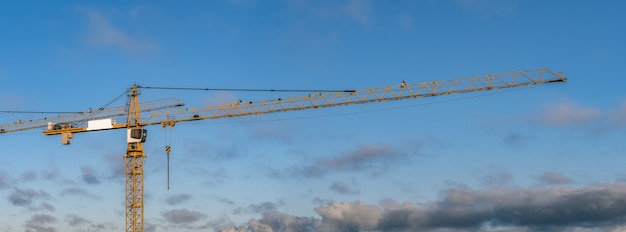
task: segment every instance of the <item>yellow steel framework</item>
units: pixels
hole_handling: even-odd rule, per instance
[[[51,135],[62,134],[62,144],[68,144],[74,133],[94,131],[83,126],[88,120],[101,119],[128,116],[123,124],[115,121],[108,127],[102,129],[127,129],[129,138],[127,151],[125,155],[126,165],[126,231],[139,232],[144,232],[144,160],[146,156],[142,148],[145,137],[144,127],[150,125],[174,126],[176,123],[183,122],[224,118],[330,107],[437,96],[480,91],[562,82],[567,80],[562,72],[553,72],[546,68],[535,69],[446,80],[408,84],[403,81],[398,85],[375,88],[325,93],[317,93],[308,95],[257,101],[239,102],[214,106],[176,110],[163,111],[163,109],[184,105],[181,101],[173,99],[140,103],[138,98],[140,86],[134,85],[128,91],[129,103],[125,106],[108,109],[99,109],[97,115],[87,113],[63,115],[55,117],[25,121],[20,121],[9,124],[0,125],[0,134],[4,133],[44,127],[44,135]],[[143,116],[141,112],[154,111]]]
[[[129,141],[127,145],[127,152],[125,156],[126,172],[126,231],[131,231],[144,232],[144,226],[144,160],[146,156],[142,148],[142,140],[134,142]],[[130,135],[134,132],[139,132],[139,137],[143,136],[143,126],[141,123],[141,111],[138,97],[139,93],[137,86],[135,84],[130,91],[129,98],[127,121],[127,130]]]

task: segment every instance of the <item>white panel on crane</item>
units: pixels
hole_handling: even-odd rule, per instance
[[[113,127],[114,121],[111,119],[102,119],[98,120],[94,120],[88,121],[88,125],[87,129],[88,131],[93,130],[97,130],[112,129]]]

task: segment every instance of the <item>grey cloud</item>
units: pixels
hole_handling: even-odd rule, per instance
[[[87,224],[91,224],[92,223],[88,220],[84,218],[77,215],[76,215],[71,214],[66,216],[65,222],[71,226],[78,226]]]
[[[154,224],[147,222],[145,224],[145,232],[156,232],[157,230],[157,226]]]
[[[321,206],[330,204],[334,202],[333,200],[329,199],[325,199],[317,197],[315,197],[311,202],[317,205]]]
[[[85,189],[79,188],[73,187],[75,188],[67,188],[62,190],[60,194],[63,197],[73,196],[90,198],[93,199],[100,199],[101,197],[88,193]]]
[[[360,193],[358,190],[353,189],[349,186],[347,185],[343,182],[339,181],[340,182],[334,182],[330,187],[330,189],[340,194],[351,195],[356,195]]]
[[[82,180],[87,184],[93,185],[101,183],[99,179],[97,178],[95,174],[95,170],[89,166],[84,166],[81,168],[82,172]]]
[[[120,180],[124,180],[125,176],[125,172],[126,166],[125,161],[122,155],[121,154],[113,153],[109,153],[103,158],[105,158],[105,162],[111,167],[112,172],[110,176],[110,178]]]
[[[272,172],[270,176],[279,177],[292,176],[310,178],[319,178],[323,177],[327,174],[335,172],[349,172],[368,171],[373,174],[378,174],[387,170],[390,164],[406,157],[406,152],[386,144],[366,144],[358,146],[353,151],[344,152],[334,157],[316,160],[311,165],[299,166],[293,166],[287,169],[285,173],[277,171]]]
[[[322,226],[321,222],[315,218],[309,217],[296,217],[279,212],[268,212],[263,214],[263,216],[261,220],[251,219],[248,223],[249,229],[254,232],[271,232],[275,231],[288,232],[304,232],[327,231],[325,230],[321,230]]]
[[[88,227],[87,231],[92,232],[101,232],[116,231],[118,230],[118,226],[115,225],[118,223],[109,222],[106,222],[102,223],[92,224]]]
[[[20,181],[25,182],[32,182],[37,180],[37,174],[36,172],[31,170],[32,171],[26,171],[21,174],[19,178]]]
[[[166,203],[167,203],[170,205],[176,205],[191,199],[191,196],[187,194],[179,194],[171,196],[170,196],[165,199]]]
[[[222,203],[224,203],[230,205],[234,205],[235,203],[235,202],[226,198],[213,197],[217,200]]]
[[[50,224],[54,223],[58,220],[56,218],[50,215],[44,214],[34,214],[30,219],[26,221],[25,226],[27,232],[57,232],[56,228],[47,225]]]
[[[163,212],[161,214],[165,219],[168,222],[176,224],[181,224],[192,223],[200,220],[201,219],[206,217],[207,216],[199,212],[187,210],[188,209],[174,209],[176,210],[171,210]]]
[[[492,173],[485,175],[482,179],[483,184],[490,186],[504,186],[510,184],[513,180],[514,179],[513,175],[508,172],[504,170],[497,170]]]
[[[55,183],[60,184],[69,184],[73,182],[68,179],[61,177],[59,169],[49,168],[49,169],[38,171],[31,170],[25,171],[15,178],[13,181],[25,182],[46,181]]]
[[[242,156],[242,153],[240,152],[241,146],[240,144],[230,143],[215,144],[202,139],[189,139],[184,142],[184,146],[188,151],[189,153],[196,154],[202,154],[195,157],[202,159],[207,159],[216,162],[231,160]]]
[[[32,205],[28,206],[29,211],[46,211],[53,212],[57,209],[54,206],[49,203],[45,202],[42,202],[37,206]]]
[[[537,180],[545,184],[553,185],[566,184],[572,183],[572,180],[556,172],[546,172],[541,175],[537,177]]]
[[[504,138],[504,143],[509,146],[515,148],[523,148],[527,143],[530,138],[531,137],[529,137],[517,132],[509,132]]]
[[[216,232],[248,232],[251,231],[246,228],[248,227],[243,226],[239,227],[228,227],[216,228]]]
[[[14,205],[19,206],[30,206],[33,202],[34,201],[40,199],[49,199],[50,195],[42,190],[38,191],[31,189],[23,189],[15,188],[13,192],[10,194],[8,198],[10,202]]]
[[[41,171],[40,175],[38,177],[44,180],[49,181],[60,184],[69,184],[74,183],[66,178],[65,178],[60,175],[60,170],[57,168],[52,168],[50,169]]]
[[[69,225],[73,227],[78,231],[101,232],[115,231],[118,230],[117,223],[107,222],[99,223],[95,223],[78,215],[72,214],[66,215],[66,216],[64,221]],[[148,227],[146,222],[146,232]]]
[[[626,102],[622,102],[621,106],[614,112],[614,115],[612,119],[612,123],[616,125],[622,125],[626,123]]]
[[[252,204],[247,207],[241,207],[237,208],[232,212],[235,214],[258,213],[264,213],[274,211],[278,210],[277,209],[277,204],[276,204],[272,202],[261,202],[263,203],[256,204]]]
[[[502,231],[573,231],[581,228],[590,231],[608,231],[626,226],[626,201],[622,200],[626,192],[626,183],[608,183],[600,185],[576,188],[555,187],[545,188],[525,188],[517,187],[480,190],[463,187],[452,188],[442,193],[440,200],[417,205],[410,203],[398,203],[388,200],[382,205],[372,205],[359,202],[347,202],[333,203],[313,209],[321,218],[304,218],[291,216],[275,211],[264,212],[260,220],[252,219],[244,226],[251,231],[428,231]]]
[[[336,170],[347,170],[354,171],[377,166],[378,161],[384,161],[397,159],[398,157],[402,155],[399,151],[393,149],[390,145],[382,144],[369,144],[359,146],[354,150],[343,154],[337,157],[329,159],[322,159],[319,163],[326,167]]]
[[[8,188],[10,185],[10,177],[4,172],[0,171],[0,190]]]

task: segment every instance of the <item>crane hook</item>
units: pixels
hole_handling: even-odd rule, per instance
[[[167,157],[167,188],[169,191],[170,187],[170,156],[171,147],[168,145],[166,145],[165,149]]]

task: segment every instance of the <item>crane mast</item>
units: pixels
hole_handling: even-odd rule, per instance
[[[126,231],[140,232],[144,231],[144,163],[146,155],[143,151],[142,145],[146,138],[146,131],[141,123],[141,110],[138,97],[140,92],[134,84],[129,94],[127,124],[127,152],[125,156],[126,186]]]
[[[316,93],[303,96],[298,96],[257,101],[239,101],[228,104],[176,110],[162,111],[167,108],[183,106],[183,102],[173,101],[167,101],[156,104],[149,102],[140,103],[138,98],[140,86],[134,85],[128,91],[128,102],[123,111],[118,107],[110,109],[98,109],[105,114],[87,118],[82,114],[62,115],[57,117],[32,120],[0,125],[0,134],[38,128],[44,128],[44,135],[62,135],[62,144],[69,144],[75,133],[114,129],[127,129],[127,151],[125,155],[126,195],[126,232],[144,232],[144,161],[146,157],[142,146],[146,139],[147,133],[144,127],[151,125],[173,126],[177,123],[195,121],[283,112],[379,102],[447,95],[553,83],[566,82],[566,78],[562,72],[553,72],[546,68],[537,69],[452,79],[409,84],[403,81],[398,85],[357,90],[350,90],[327,93]],[[126,116],[126,120],[115,120],[111,118]],[[165,149],[169,155],[169,145]],[[142,111],[146,114],[143,118]]]

